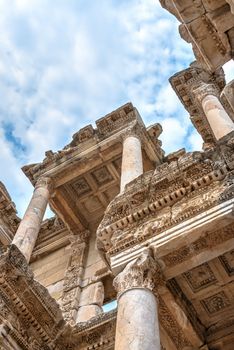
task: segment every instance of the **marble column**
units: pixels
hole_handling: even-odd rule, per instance
[[[12,244],[16,245],[25,257],[28,263],[29,262],[41,225],[42,220],[48,203],[49,195],[49,187],[51,180],[48,178],[42,178],[37,181],[31,200],[27,208],[23,218],[17,230],[13,240]]]
[[[227,113],[221,103],[219,99],[217,90],[215,86],[211,84],[202,83],[199,87],[194,90],[195,97],[201,104],[206,117],[214,135],[217,141],[224,136],[228,134],[234,130],[234,124],[232,120]]]
[[[161,350],[160,343],[159,326],[157,306],[157,300],[155,294],[155,289],[158,284],[162,283],[161,271],[158,265],[147,249],[140,257],[129,263],[121,273],[114,279],[114,286],[118,292],[118,306],[116,332],[115,350]]]
[[[139,176],[143,173],[143,164],[142,155],[141,142],[138,136],[135,136],[134,133],[125,137],[123,143],[122,163],[121,176],[121,182],[120,191],[123,192],[126,184],[127,184]]]

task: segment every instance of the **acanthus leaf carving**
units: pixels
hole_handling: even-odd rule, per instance
[[[127,264],[123,271],[118,274],[115,278],[113,284],[118,293],[118,296],[121,296],[121,294],[130,289],[137,288],[145,288],[150,290],[156,293],[157,289],[164,284],[164,278],[162,272],[161,267],[158,262],[154,259],[152,250],[148,248],[143,251],[139,257],[132,261]]]

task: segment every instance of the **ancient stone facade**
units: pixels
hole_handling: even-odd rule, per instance
[[[4,185],[0,183],[0,349],[9,350],[89,350],[93,349],[114,350],[232,350],[234,342],[234,99],[233,81],[226,85],[222,65],[234,56],[234,27],[233,0],[166,1],[160,3],[179,19],[181,36],[192,45],[197,60],[191,66],[170,78],[171,85],[188,112],[192,122],[204,140],[203,151],[187,152],[183,148],[165,156],[159,138],[163,128],[158,124],[146,127],[135,107],[130,102],[96,121],[96,127],[89,125],[74,134],[72,142],[57,152],[47,151],[41,163],[24,166],[23,171],[35,188],[29,205],[22,220],[17,217],[16,210]],[[42,221],[48,203],[55,214],[53,218]]]

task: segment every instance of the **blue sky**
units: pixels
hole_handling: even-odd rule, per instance
[[[137,107],[147,125],[157,122],[162,124],[164,132],[161,138],[166,152],[170,152],[185,146],[188,150],[201,149],[201,139],[192,127],[188,117],[168,82],[168,78],[177,71],[187,67],[194,59],[191,47],[179,37],[176,19],[160,7],[158,0],[27,0],[0,0],[0,170],[0,179],[6,186],[16,204],[20,217],[24,212],[32,194],[32,187],[20,169],[23,165],[41,161],[44,157],[45,151],[51,149],[55,151],[61,148],[70,141],[72,135],[83,126],[94,121],[130,100]],[[233,64],[228,64],[226,68],[229,81],[234,72]]]

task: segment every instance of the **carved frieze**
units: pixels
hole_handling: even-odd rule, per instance
[[[170,310],[169,309],[166,305],[164,301],[160,296],[159,298],[159,305],[158,309],[159,317],[159,321],[162,326],[165,330],[175,345],[178,350],[181,350],[192,347],[191,343],[184,333],[183,329],[179,326]]]
[[[173,252],[171,252],[163,257],[163,261],[167,267],[171,267],[177,264],[182,263],[194,256],[195,256],[208,248],[212,249],[212,247],[234,238],[234,224],[232,223],[222,228],[218,229],[207,233],[203,235],[188,246],[188,245],[183,246]]]
[[[177,159],[157,167],[154,173],[150,172],[145,174],[126,186],[125,195],[120,195],[113,200],[108,206],[104,217],[97,231],[98,245],[99,249],[103,251],[108,251],[108,254],[115,254],[120,250],[145,240],[164,230],[200,213],[231,198],[234,192],[233,181],[233,176],[226,166],[224,158],[224,150],[216,154],[213,162],[210,158],[211,154],[209,150],[206,154],[198,152],[183,154]]]
[[[81,290],[81,286],[82,278],[84,271],[84,262],[86,257],[88,240],[89,235],[89,231],[84,231],[75,236],[70,236],[71,244],[71,250],[69,262],[65,274],[62,297],[61,300],[61,307],[63,312],[64,318],[68,323],[74,324],[76,317],[78,309]]]
[[[2,182],[0,182],[0,230],[1,228],[1,220],[3,221],[4,225],[5,226],[1,229],[4,229],[5,233],[7,233],[7,241],[8,241],[13,238],[13,235],[17,229],[20,222],[20,218],[17,216],[17,212],[15,206],[15,204],[13,203],[9,194]],[[1,231],[0,234],[1,236]]]
[[[134,109],[133,104],[129,103],[100,119],[96,122],[98,133],[102,136],[106,136],[116,130],[120,129],[136,119],[136,116],[134,112]]]
[[[95,134],[95,130],[93,129],[92,125],[88,125],[86,126],[78,131],[78,132],[73,135],[73,140],[69,145],[69,147],[73,147],[77,146],[82,143],[88,141],[93,138]]]
[[[67,328],[60,336],[55,342],[59,350],[69,349],[80,350],[85,350],[98,349],[109,350],[114,348],[115,335],[116,321],[116,310],[106,313],[102,313],[86,322],[82,322],[75,325],[71,328]],[[65,346],[70,345],[70,348]]]

